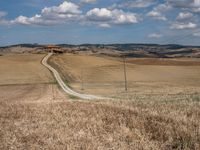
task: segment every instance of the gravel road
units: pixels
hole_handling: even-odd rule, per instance
[[[75,91],[69,88],[64,82],[60,76],[56,69],[55,69],[47,63],[48,59],[53,55],[53,53],[49,53],[47,56],[46,55],[42,61],[42,64],[50,70],[53,74],[58,83],[65,92],[70,95],[83,99],[91,100],[98,99],[107,99],[99,96],[98,96],[86,94],[82,94]]]

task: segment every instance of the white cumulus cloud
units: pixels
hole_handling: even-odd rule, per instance
[[[82,12],[79,10],[79,6],[73,3],[65,1],[66,2],[64,2],[58,6],[49,7],[45,7],[42,11],[42,14],[46,14],[46,15],[54,13],[52,14],[78,14]]]
[[[86,13],[86,16],[89,20],[94,21],[107,21],[111,20],[113,16],[112,11],[109,10],[105,8],[99,8],[101,9],[97,8],[95,8],[91,10]]]
[[[178,21],[179,20],[191,19],[193,16],[193,14],[189,12],[180,12],[178,16],[177,17]]]
[[[18,23],[26,25],[52,25],[61,23],[66,22],[70,20],[74,20],[79,18],[81,13],[83,13],[79,10],[79,6],[73,3],[64,1],[66,2],[64,2],[58,6],[48,7],[44,7],[46,8],[42,9],[41,14],[36,14],[36,15],[32,17],[20,16],[16,18],[16,19],[11,22],[15,23]]]
[[[172,24],[170,28],[173,29],[180,29],[178,30],[185,29],[193,29],[197,27],[197,24],[191,22],[187,23],[184,23],[176,22]]]
[[[152,18],[156,20],[161,20],[166,21],[167,19],[164,13],[171,9],[171,7],[172,6],[168,5],[168,3],[164,3],[166,4],[160,4],[154,8],[153,9],[153,10],[147,13],[147,16]]]
[[[147,16],[157,20],[163,20],[164,21],[168,19],[159,12],[157,11],[152,10],[154,11],[149,11],[151,12],[147,13]]]
[[[135,13],[125,12],[122,10],[117,9],[111,10],[110,10],[106,8],[94,8],[86,13],[86,16],[87,20],[93,23],[98,23],[102,24],[102,22],[103,22],[110,25],[111,24],[133,24],[138,22],[138,18],[136,14]]]
[[[116,9],[112,11],[114,17],[113,21],[114,19],[114,23],[119,24],[131,24],[138,23],[139,19],[138,19],[136,14],[122,11],[123,10],[120,10]]]

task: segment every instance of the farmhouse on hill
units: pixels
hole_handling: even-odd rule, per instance
[[[45,51],[53,53],[61,54],[65,52],[64,51],[60,46],[52,45],[48,45],[44,47]]]

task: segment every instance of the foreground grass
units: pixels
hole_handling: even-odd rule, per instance
[[[124,101],[84,102],[72,102],[68,101],[64,102],[52,102],[47,104],[45,103],[28,103],[0,100],[0,149],[93,149],[147,149],[200,149],[200,104],[198,98],[195,96],[190,99],[184,100],[164,102],[152,101]]]

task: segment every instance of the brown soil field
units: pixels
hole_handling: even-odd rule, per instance
[[[200,92],[200,60],[198,59],[170,59],[132,59],[128,58],[126,64],[127,72],[128,90],[127,95],[131,96],[135,94],[164,94],[191,93]],[[107,95],[115,97],[121,97],[120,95],[124,96],[124,81],[123,62],[119,58],[107,57],[108,56],[80,55],[67,54],[55,56],[50,60],[51,64],[55,67],[62,73],[64,78],[68,81],[71,87],[78,91],[83,92],[103,95]]]
[[[0,81],[0,85],[14,84],[18,84],[45,83],[53,82],[54,80],[50,72],[46,68],[42,66],[40,62],[45,55],[35,54],[8,54],[0,57]]]

